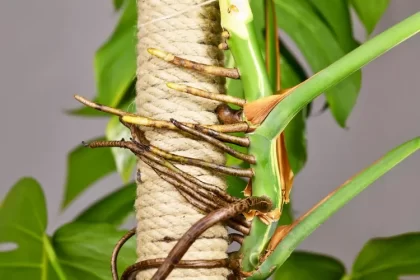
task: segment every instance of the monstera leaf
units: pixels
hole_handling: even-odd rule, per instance
[[[37,182],[30,178],[24,178],[15,184],[7,195],[0,208],[0,245],[10,249],[0,251],[0,279],[22,279],[45,280],[55,279],[64,280],[69,279],[104,280],[110,278],[109,259],[115,243],[120,239],[124,232],[115,229],[113,225],[101,223],[96,224],[86,223],[73,223],[63,226],[51,237],[45,232],[47,225],[47,213],[44,196],[41,188]],[[121,270],[136,260],[134,240],[130,240],[120,254],[119,266]]]

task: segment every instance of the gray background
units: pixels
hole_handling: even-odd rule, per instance
[[[1,93],[0,114],[1,137],[0,154],[0,199],[21,176],[34,176],[42,185],[46,193],[51,231],[70,219],[89,203],[121,184],[117,175],[104,179],[87,192],[64,212],[58,212],[65,181],[67,152],[84,140],[103,134],[106,122],[96,119],[84,119],[66,116],[62,111],[79,106],[71,97],[76,93],[90,97],[94,96],[95,89],[92,60],[95,51],[111,32],[117,19],[110,1],[96,0],[79,0],[67,1],[47,0],[29,1],[1,0],[0,5],[0,89]],[[411,39],[364,68],[362,89],[357,105],[348,122],[349,130],[340,129],[328,113],[310,119],[308,124],[309,160],[305,169],[296,179],[294,194],[294,204],[297,215],[302,213],[333,189],[396,145],[419,135],[420,103],[419,85],[419,65],[420,36]],[[410,231],[420,231],[419,204],[420,152],[404,162],[345,207],[323,225],[302,244],[302,248],[331,254],[341,258],[349,266],[364,243],[371,237],[392,235]],[[376,29],[375,35],[420,9],[420,0],[394,0]],[[365,36],[360,24],[355,24],[356,37],[363,40]],[[322,100],[317,100],[317,107],[322,104]]]

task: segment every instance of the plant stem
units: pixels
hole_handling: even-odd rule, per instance
[[[301,109],[327,89],[338,83],[368,63],[414,35],[420,31],[420,11],[368,41],[304,82],[291,91],[289,95],[276,106],[261,125],[254,133],[263,136],[270,140],[275,139],[285,128],[292,119]]]
[[[222,21],[222,27],[229,31],[228,45],[234,58],[240,74],[244,90],[245,98],[248,102],[272,95],[275,87],[275,82],[271,85],[267,72],[265,63],[261,53],[254,28],[253,19],[253,15],[248,0],[236,1],[237,6],[233,5],[231,0],[220,0],[220,5]],[[282,204],[281,197],[281,192],[280,177],[276,153],[276,142],[267,140],[257,135],[250,134],[251,145],[248,151],[250,155],[255,155],[257,164],[252,165],[255,174],[260,174],[252,177],[252,195],[260,197],[267,196],[273,201],[273,210],[272,214],[273,220],[276,220]],[[268,225],[264,223],[256,217],[253,222],[249,236],[246,237],[241,247],[241,254],[243,254],[243,259],[241,265],[243,271],[252,271],[259,263],[259,258],[265,247],[269,239],[273,223]],[[274,76],[276,75],[277,66],[270,61],[273,66]],[[271,41],[277,45],[276,36],[271,36]],[[272,49],[275,51],[275,45]]]
[[[280,239],[273,251],[264,256],[265,260],[262,264],[247,280],[259,280],[266,279],[280,266],[287,260],[290,255],[302,241],[331,216],[357,195],[364,190],[380,177],[402,161],[420,149],[420,136],[397,147],[378,160],[372,165],[344,183],[344,184],[324,198],[305,214],[293,223]]]
[[[263,97],[270,96],[272,92],[266,71],[264,61],[262,57],[256,37],[254,27],[252,22],[253,16],[247,0],[242,1],[240,6],[234,6],[231,0],[220,0],[221,19],[222,27],[229,31],[230,36],[227,41],[230,48],[240,74],[240,78],[243,84],[246,101],[253,101]]]

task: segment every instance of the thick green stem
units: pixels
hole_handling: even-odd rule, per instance
[[[237,1],[227,0],[220,0],[221,18],[222,27],[226,29],[230,35],[227,41],[230,49],[235,61],[237,69],[239,70],[244,90],[246,101],[253,101],[263,97],[270,96],[272,92],[259,46],[257,41],[253,24],[253,16],[249,5],[248,0]]]
[[[248,101],[253,101],[273,94],[273,89],[267,74],[266,67],[257,41],[253,23],[253,15],[248,0],[233,1],[231,0],[220,0],[221,17],[222,27],[226,29],[229,33],[228,44],[236,63],[244,89],[245,99]],[[281,188],[277,162],[275,141],[268,141],[263,137],[250,134],[251,144],[249,148],[249,154],[255,155],[257,163],[252,166],[255,175],[252,180],[252,196],[268,196],[273,202],[274,209],[278,210],[282,205],[280,192]],[[241,248],[241,253],[243,257],[242,266],[242,270],[247,271],[252,271],[259,263],[259,258],[265,247],[270,237],[270,233],[274,224],[266,225],[260,219],[254,218],[250,234],[245,238]]]

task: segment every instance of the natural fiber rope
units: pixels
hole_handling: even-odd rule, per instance
[[[183,83],[214,92],[223,92],[225,80],[184,70],[154,58],[147,52],[147,48],[158,48],[182,57],[204,63],[219,65],[223,65],[223,53],[216,47],[220,42],[220,15],[217,3],[193,9],[184,13],[180,13],[188,8],[207,1],[201,0],[138,0],[139,22],[138,43],[137,97],[136,101],[139,114],[155,119],[166,120],[173,118],[180,121],[209,124],[217,123],[217,119],[213,111],[219,103],[175,92],[166,87],[167,82]],[[164,258],[182,235],[197,221],[203,216],[184,199],[173,186],[162,180],[156,173],[143,163],[139,162],[143,182],[138,184],[136,207],[138,224],[137,229],[137,252],[139,261],[156,258]],[[192,139],[184,134],[164,130],[144,129],[148,140],[155,146],[179,155],[209,160],[222,165],[225,160],[223,154],[209,144]],[[219,225],[206,231],[192,246],[183,259],[222,259],[227,257],[227,229]],[[167,279],[226,279],[229,271],[223,267],[213,269],[175,269]],[[224,189],[226,186],[223,179],[203,169],[178,165],[179,168],[206,182],[211,183]],[[156,269],[151,269],[138,274],[137,279],[150,280]],[[144,24],[167,15],[177,15],[161,21],[157,21],[152,24]]]

